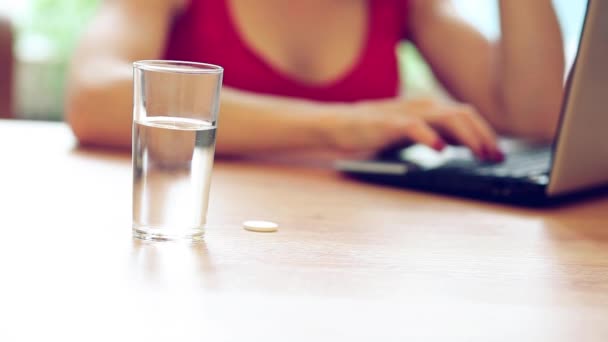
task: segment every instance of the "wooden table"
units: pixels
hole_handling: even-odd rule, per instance
[[[329,170],[257,163],[217,161],[214,171],[209,218],[211,225],[204,244],[146,243],[131,239],[131,166],[128,154],[77,149],[68,127],[58,123],[4,121],[0,121],[0,318],[0,341],[513,341],[608,341],[608,198],[598,198],[556,209],[530,210],[373,186],[346,179]],[[280,232],[272,234],[246,232],[239,224],[254,217],[280,222]]]

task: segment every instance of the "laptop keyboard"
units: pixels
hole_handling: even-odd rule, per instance
[[[539,149],[535,150],[528,150],[508,155],[504,162],[496,164],[481,164],[473,171],[478,174],[486,176],[507,177],[520,178],[547,175],[550,169],[551,159],[551,151],[548,149]]]

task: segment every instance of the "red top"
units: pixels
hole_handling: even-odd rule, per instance
[[[174,22],[164,59],[181,60],[211,63],[224,67],[224,85],[247,91],[325,101],[349,102],[358,100],[394,97],[398,94],[400,84],[396,51],[396,46],[405,36],[406,0],[369,0],[368,24],[366,43],[354,67],[336,80],[323,85],[311,85],[300,82],[279,71],[263,59],[242,40],[233,22],[227,0],[192,0],[189,9]]]

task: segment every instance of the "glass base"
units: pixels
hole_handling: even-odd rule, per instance
[[[204,227],[186,229],[164,228],[145,226],[133,225],[132,231],[134,237],[142,240],[155,241],[190,241],[195,242],[204,240]]]

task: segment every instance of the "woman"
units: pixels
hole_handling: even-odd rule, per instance
[[[221,120],[217,150],[218,154],[244,154],[270,150],[323,149],[360,152],[378,150],[395,143],[407,141],[425,144],[441,151],[447,142],[465,145],[480,159],[500,160],[502,155],[496,143],[495,132],[551,140],[556,128],[562,94],[564,62],[560,31],[551,0],[499,0],[502,37],[499,42],[491,42],[457,16],[449,0],[310,0],[304,1],[264,0],[105,0],[75,52],[67,97],[67,118],[81,143],[120,147],[130,146],[132,99],[131,63],[136,60],[161,58],[200,61],[222,65],[226,68],[221,104]],[[443,85],[461,104],[398,98],[398,74],[395,47],[403,39],[410,39],[422,53]]]

